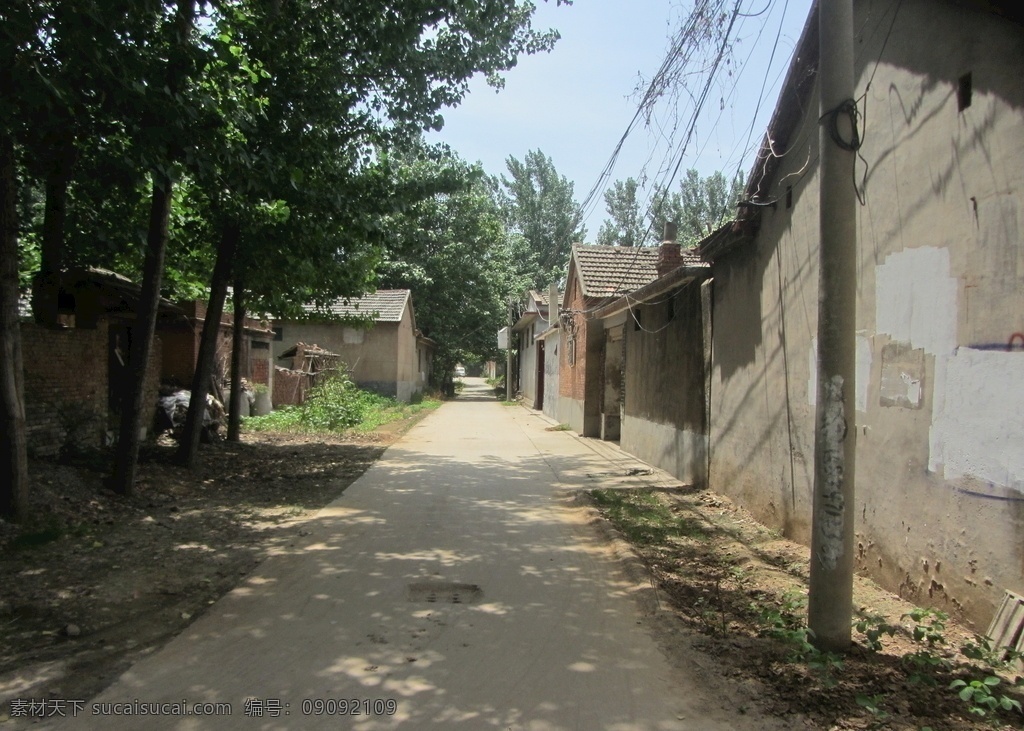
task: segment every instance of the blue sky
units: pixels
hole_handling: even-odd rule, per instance
[[[693,3],[664,0],[575,0],[572,7],[539,0],[534,27],[558,29],[562,36],[552,52],[520,59],[519,65],[506,74],[506,87],[497,93],[478,78],[461,106],[444,112],[445,128],[427,136],[430,141],[445,142],[470,162],[480,162],[489,174],[506,174],[505,161],[510,155],[522,160],[528,150],[539,149],[551,158],[557,171],[572,181],[580,204],[593,186],[638,107],[636,89],[654,74],[668,50],[670,32]],[[722,74],[700,115],[695,135],[682,160],[681,170],[693,167],[705,175],[717,170],[746,173],[773,110],[778,91],[808,13],[811,0],[744,0],[742,12],[756,17],[741,17],[736,24],[733,76]],[[610,176],[612,180],[630,177],[665,180],[675,163],[679,140],[671,147],[662,136],[641,124],[630,136]],[[689,120],[694,108],[687,103],[677,110],[662,106],[656,115],[663,128],[676,119]],[[606,214],[600,193],[585,220],[591,242]],[[774,60],[769,64],[777,38]]]

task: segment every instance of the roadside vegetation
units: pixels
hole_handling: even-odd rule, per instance
[[[420,397],[413,403],[407,404],[358,388],[344,372],[338,372],[328,376],[310,391],[305,402],[298,406],[286,406],[267,415],[247,418],[244,423],[246,429],[256,432],[263,431],[312,433],[343,433],[347,431],[368,432],[388,423],[408,418],[421,412],[435,409],[442,404],[440,400]]]
[[[1024,728],[1021,704],[1024,687],[1020,653],[993,647],[991,640],[958,627],[942,609],[914,607],[858,576],[855,588],[854,646],[844,655],[819,651],[806,621],[807,551],[760,525],[724,498],[702,491],[648,488],[595,490],[588,495],[652,573],[658,591],[669,598],[673,612],[694,634],[693,644],[716,658],[721,673],[732,682],[759,684],[767,690],[761,697],[762,712],[792,719],[794,728],[931,730]]]

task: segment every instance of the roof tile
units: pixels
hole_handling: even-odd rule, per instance
[[[406,305],[410,298],[410,289],[398,289],[396,290],[381,290],[356,298],[340,298],[329,305],[325,310],[309,304],[303,306],[304,310],[310,313],[328,314],[340,317],[371,317],[377,322],[398,322],[402,320]]]
[[[657,266],[659,247],[628,247],[576,244],[573,248],[573,255],[576,260],[584,297],[612,297],[624,295],[658,279]],[[700,258],[688,251],[682,251],[684,265],[702,265]]]

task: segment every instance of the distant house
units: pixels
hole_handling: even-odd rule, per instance
[[[339,357],[347,366],[354,382],[362,388],[407,402],[427,386],[431,372],[434,343],[417,330],[410,289],[380,290],[357,298],[339,299],[324,310],[306,306],[307,317],[303,319],[281,319],[274,322],[273,356],[276,363],[299,343],[314,345]]]
[[[647,247],[624,247],[577,244],[572,247],[565,292],[562,297],[562,313],[559,319],[559,401],[556,418],[584,436],[597,436],[610,440],[618,440],[622,406],[621,371],[623,348],[623,325],[618,325],[605,330],[600,322],[594,323],[591,316],[596,309],[655,280],[660,249]]]
[[[682,252],[679,244],[667,239],[657,250],[656,279],[640,288],[593,309],[589,314],[589,327],[602,329],[606,335],[605,360],[606,423],[615,407],[614,399],[617,386],[619,428],[617,436],[623,449],[667,471],[688,484],[706,484],[708,449],[706,387],[710,357],[709,323],[702,316],[702,309],[710,290],[701,285],[710,273],[709,267],[692,252]]]
[[[540,336],[549,328],[549,293],[531,290],[526,293],[525,304],[522,315],[513,326],[512,333],[519,335],[519,392],[525,403],[535,409],[542,410],[546,392],[545,357],[546,343]]]

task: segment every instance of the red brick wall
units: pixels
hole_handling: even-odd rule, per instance
[[[584,399],[586,362],[587,357],[586,342],[587,323],[583,314],[572,314],[576,327],[575,346],[570,344],[567,339],[568,331],[564,331],[566,336],[559,354],[560,363],[559,386],[559,395],[582,401]],[[569,312],[582,313],[586,308],[586,304],[576,278],[572,275],[568,303]],[[574,347],[575,351],[575,364],[571,366],[569,358],[570,350]]]
[[[108,429],[116,429],[116,424],[109,423],[108,404],[108,321],[102,318],[95,328],[55,330],[40,327],[32,323],[23,323],[21,328],[23,356],[27,438],[30,451],[34,456],[55,456],[66,446],[93,448],[103,446]],[[156,338],[147,376],[145,401],[146,409],[144,424],[149,428],[155,412],[161,365],[161,341]]]
[[[309,379],[307,375],[299,372],[278,368],[274,372],[272,402],[275,407],[286,405],[294,405],[301,404],[304,400],[305,393],[309,386]]]
[[[269,358],[270,350],[264,352],[269,356],[265,358],[257,357],[253,357],[251,361],[251,382],[268,385],[270,376],[270,363]]]

